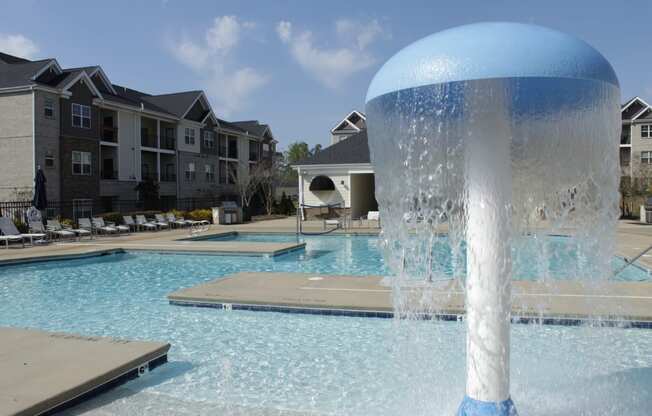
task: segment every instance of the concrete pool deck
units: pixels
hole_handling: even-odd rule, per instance
[[[37,415],[61,410],[102,391],[134,378],[167,361],[167,355],[170,345],[166,343],[131,341],[13,328],[0,327],[0,415],[9,416]]]
[[[393,309],[390,287],[382,283],[383,278],[379,276],[324,276],[304,273],[241,272],[236,274],[173,292],[168,297],[170,303],[176,305],[213,307],[223,309],[240,309],[337,315],[391,317]],[[576,324],[587,320],[646,327],[652,327],[652,284],[645,282],[612,282],[594,286],[573,282],[558,281],[551,284],[527,281],[513,281],[513,304],[512,313],[514,320],[523,321],[541,320],[564,324]],[[404,288],[414,306],[418,307],[423,298],[432,299],[433,310],[422,311],[427,315],[450,319],[457,319],[464,315],[464,292],[455,286],[456,282],[451,280],[437,283],[427,287],[408,287]]]

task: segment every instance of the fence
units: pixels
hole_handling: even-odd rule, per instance
[[[210,208],[221,205],[223,201],[240,201],[236,196],[221,196],[219,197],[195,198],[163,198],[151,200],[122,200],[109,198],[97,199],[79,199],[64,201],[49,201],[46,213],[47,218],[61,217],[76,220],[80,218],[95,216],[113,212],[117,212],[126,214],[144,211],[159,211],[163,212],[175,209],[185,211]],[[0,201],[0,216],[10,217],[16,221],[24,222],[27,210],[32,206],[31,201]]]

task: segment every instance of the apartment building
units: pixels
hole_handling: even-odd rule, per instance
[[[652,179],[652,108],[649,104],[639,97],[634,97],[621,106],[622,129],[620,141],[620,157],[621,175],[633,178],[645,178]]]
[[[236,122],[232,123],[217,118],[203,90],[154,95],[112,83],[100,66],[63,69],[55,59],[32,61],[0,52],[0,200],[13,200],[31,193],[36,170],[41,166],[46,174],[48,198],[55,201],[72,201],[77,207],[100,203],[108,211],[120,201],[133,201],[141,197],[136,190],[137,183],[150,180],[158,184],[161,199],[213,197],[236,194],[234,175],[227,175],[228,169],[233,169],[240,174],[248,174],[248,166],[271,158],[275,151],[276,142],[268,126],[255,121]]]
[[[366,115],[358,110],[353,110],[332,129],[331,130],[331,145],[335,144],[361,132],[366,130]]]

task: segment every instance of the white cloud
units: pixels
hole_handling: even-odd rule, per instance
[[[280,40],[288,46],[292,56],[302,68],[326,86],[332,88],[337,88],[348,78],[356,73],[369,67],[375,63],[377,59],[366,49],[382,35],[383,31],[378,21],[374,20],[368,23],[363,23],[345,19],[341,19],[335,22],[335,31],[344,45],[336,48],[320,48],[315,44],[313,34],[309,31],[304,31],[295,35],[291,22],[282,21],[277,24],[276,30]]]
[[[221,16],[215,18],[212,26],[205,31],[204,42],[191,40],[186,38],[171,45],[171,50],[174,57],[182,63],[194,70],[203,80],[204,87],[211,99],[214,111],[220,116],[228,116],[243,107],[250,96],[258,89],[267,83],[269,77],[254,68],[238,65],[232,53],[239,44],[244,33],[255,28],[255,23],[240,20],[235,16]]]
[[[291,23],[287,21],[280,21],[277,25],[276,30],[279,37],[283,42],[287,42],[289,41],[291,37],[292,27]]]
[[[0,34],[0,51],[15,56],[31,59],[39,52],[39,47],[30,39],[20,34]]]
[[[340,19],[335,22],[337,34],[347,42],[354,41],[360,50],[364,50],[384,33],[380,23],[375,19],[367,23],[348,19]]]

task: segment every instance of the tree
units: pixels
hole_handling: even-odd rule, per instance
[[[227,168],[227,172],[230,182],[234,184],[240,197],[241,207],[245,210],[249,207],[253,196],[257,193],[260,183],[262,174],[261,173],[264,168],[264,163],[258,163],[254,165],[251,165],[247,162],[241,161],[237,163],[236,168],[232,168],[230,164]]]
[[[309,158],[312,154],[308,145],[306,142],[294,142],[289,145],[285,156],[288,164],[292,164],[297,162],[303,159]]]

